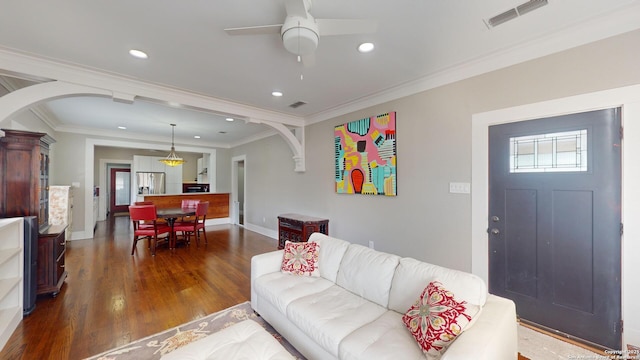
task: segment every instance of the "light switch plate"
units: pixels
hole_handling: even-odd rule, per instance
[[[466,194],[470,194],[470,183],[460,182],[453,182],[449,183],[449,192],[452,193]]]

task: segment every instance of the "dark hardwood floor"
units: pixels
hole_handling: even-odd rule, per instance
[[[275,250],[278,241],[233,225],[221,225],[208,228],[207,234],[209,245],[198,247],[194,244],[171,251],[165,247],[159,247],[156,256],[152,257],[145,241],[139,241],[135,255],[130,255],[132,240],[129,216],[121,216],[99,223],[94,240],[71,241],[67,246],[66,267],[69,275],[58,297],[43,296],[38,298],[34,312],[24,318],[0,354],[0,359],[82,359],[226,308],[250,299],[250,260],[253,255]]]

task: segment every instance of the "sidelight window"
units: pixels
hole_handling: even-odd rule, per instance
[[[587,129],[573,131],[561,132],[515,137],[510,138],[510,173],[529,172],[578,172],[587,171]]]

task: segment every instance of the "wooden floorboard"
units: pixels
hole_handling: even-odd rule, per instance
[[[121,216],[100,223],[93,240],[71,241],[67,247],[66,266],[69,275],[58,297],[39,296],[33,313],[25,317],[0,353],[0,359],[82,359],[226,308],[250,299],[250,260],[253,255],[276,250],[277,240],[231,225],[221,225],[207,228],[208,245],[181,247],[173,251],[163,247],[158,248],[156,256],[152,257],[145,241],[139,241],[135,255],[130,255],[132,240],[129,217]]]

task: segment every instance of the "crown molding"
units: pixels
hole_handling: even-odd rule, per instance
[[[628,5],[603,16],[588,20],[554,33],[545,35],[516,46],[510,47],[448,68],[438,72],[409,82],[403,83],[383,91],[356,99],[340,106],[305,117],[305,124],[309,125],[341,116],[387,102],[422,92],[469,78],[545,56],[639,29],[640,25],[640,3],[634,1]]]

